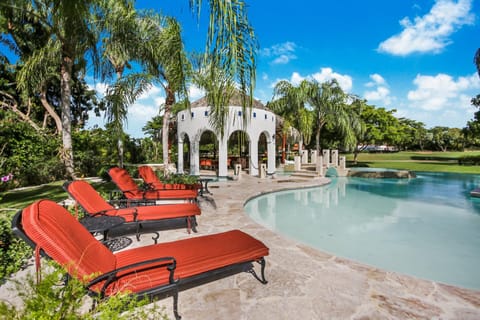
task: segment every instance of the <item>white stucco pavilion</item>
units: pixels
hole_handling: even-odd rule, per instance
[[[200,140],[203,133],[207,131],[211,131],[215,134],[218,144],[218,168],[217,174],[219,178],[226,178],[228,175],[228,142],[231,135],[236,131],[241,131],[245,132],[248,140],[249,159],[248,164],[248,171],[251,176],[259,176],[260,165],[258,162],[258,143],[262,133],[264,134],[267,142],[267,161],[266,166],[268,176],[274,174],[276,170],[275,165],[275,145],[276,115],[267,109],[257,100],[254,101],[254,106],[250,109],[246,109],[247,117],[247,121],[243,121],[243,111],[238,99],[231,99],[229,109],[228,119],[223,137],[213,129],[209,122],[210,107],[206,104],[206,99],[203,98],[191,104],[191,109],[182,111],[177,114],[178,152],[178,157],[177,172],[184,173],[183,153],[185,137],[188,137],[190,144],[190,168],[189,173],[192,175],[200,175]]]

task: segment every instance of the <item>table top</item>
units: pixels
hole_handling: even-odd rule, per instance
[[[114,216],[101,215],[93,217],[89,216],[85,217],[80,220],[81,224],[90,232],[102,232],[108,230],[125,223],[125,219],[118,216]]]

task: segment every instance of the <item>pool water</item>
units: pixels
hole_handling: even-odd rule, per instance
[[[480,185],[480,175],[470,175],[434,173],[417,173],[417,178],[405,179],[333,178],[331,184],[322,187],[278,192],[261,196],[250,200],[245,206],[246,212],[257,222],[272,230],[324,251],[381,268],[422,278],[473,289],[480,289],[480,205],[480,199],[470,197],[469,192]]]

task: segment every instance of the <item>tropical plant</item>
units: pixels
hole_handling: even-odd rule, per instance
[[[163,308],[158,307],[146,298],[138,300],[127,293],[121,293],[106,299],[102,299],[95,297],[86,300],[87,292],[82,282],[74,278],[70,278],[60,266],[54,262],[50,262],[41,270],[43,277],[38,282],[30,273],[24,281],[16,283],[17,291],[23,302],[21,308],[4,301],[0,301],[0,319],[81,319],[90,320],[97,319],[101,320],[152,319],[168,319]],[[90,309],[84,307],[90,303],[96,307]]]
[[[341,134],[343,138],[346,147],[353,147],[356,143],[355,135],[353,131],[355,125],[359,122],[355,121],[356,114],[349,111],[346,104],[347,95],[343,91],[336,79],[334,79],[320,84],[316,81],[306,82],[305,85],[308,88],[306,94],[307,101],[313,109],[315,120],[315,132],[316,150],[320,154],[320,136],[322,128],[328,124]]]
[[[313,125],[315,120],[312,111],[307,108],[308,94],[310,89],[310,85],[308,81],[302,81],[299,86],[296,86],[287,81],[284,80],[279,82],[275,85],[273,96],[273,100],[266,105],[284,119],[284,128],[288,125],[297,129],[299,133],[299,152],[301,153],[303,148],[303,144],[309,144],[313,130]]]
[[[62,148],[60,153],[69,177],[74,177],[74,160],[71,135],[72,129],[72,112],[71,108],[72,86],[72,77],[75,67],[79,70],[85,70],[87,52],[93,53],[89,56],[92,61],[97,61],[95,53],[96,41],[89,18],[91,6],[95,4],[95,1],[70,2],[51,0],[41,0],[33,2],[29,0],[3,2],[2,7],[11,13],[14,18],[8,22],[15,23],[12,32],[17,27],[27,30],[31,26],[35,27],[32,32],[38,31],[37,41],[41,38],[41,42],[29,48],[31,52],[24,52],[20,58],[23,63],[16,80],[18,88],[26,94],[38,92],[42,95],[46,93],[49,82],[56,78],[60,78],[60,102],[61,112],[60,119],[55,119],[62,137]],[[43,105],[48,109],[48,105]]]
[[[154,83],[159,83],[164,90],[166,96],[164,105],[162,107],[163,111],[162,136],[162,146],[163,162],[166,167],[169,163],[169,137],[170,121],[172,110],[178,99],[188,105],[188,94],[187,83],[190,72],[190,64],[186,56],[182,41],[180,25],[172,18],[160,19],[155,16],[150,17],[154,23],[154,28],[150,30],[151,45],[154,49],[152,53],[152,58],[148,64],[148,71],[155,79]],[[168,174],[167,170],[164,174]]]

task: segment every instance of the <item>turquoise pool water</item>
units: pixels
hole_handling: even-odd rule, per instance
[[[417,178],[405,179],[333,178],[331,185],[315,188],[278,192],[254,198],[245,205],[245,210],[254,220],[270,229],[324,251],[381,268],[453,285],[480,290],[480,199],[470,197],[469,192],[480,185],[480,176],[474,175],[431,173],[417,173]]]

